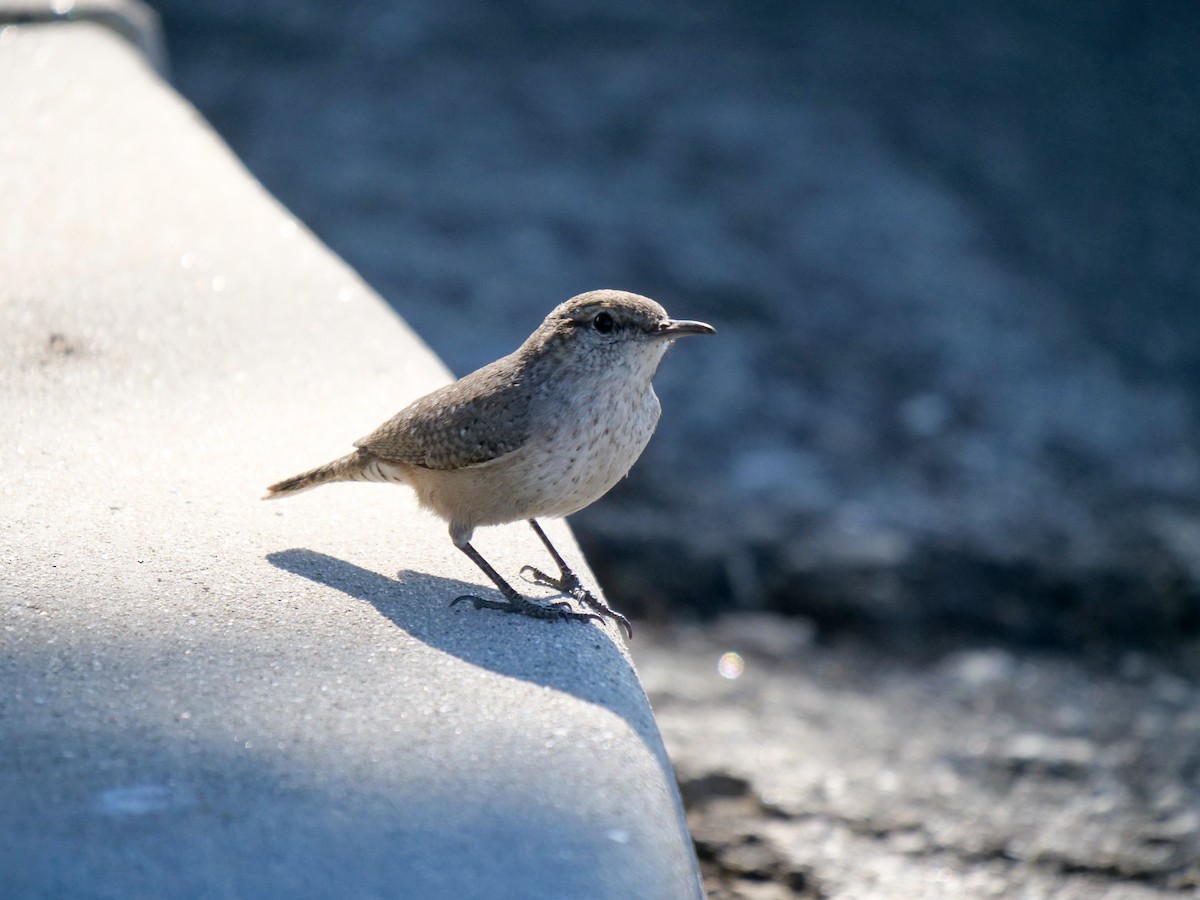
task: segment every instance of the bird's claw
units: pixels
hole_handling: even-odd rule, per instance
[[[502,600],[492,600],[473,595],[461,595],[450,602],[451,608],[461,602],[469,602],[477,609],[491,609],[520,614],[539,619],[560,619],[566,621],[585,621],[595,620],[602,623],[602,617],[592,612],[575,612],[566,601],[543,605],[524,598],[519,597]]]
[[[542,571],[530,565],[524,565],[519,574],[530,583],[550,588],[572,597],[598,611],[602,616],[606,616],[617,622],[624,631],[628,640],[632,638],[632,629],[630,621],[624,616],[594,596],[591,592],[584,588],[578,577],[572,572],[565,572],[560,579],[553,578]]]
[[[587,603],[600,611],[602,615],[612,619],[621,627],[625,634],[627,640],[632,640],[632,627],[629,619],[620,613],[588,594],[586,597],[579,598],[581,601]]]
[[[493,601],[489,601],[484,598],[473,595],[460,595],[450,602],[449,606],[452,608],[462,602],[469,602],[473,604],[476,609],[487,608],[502,608],[506,605]]]
[[[551,588],[565,594],[573,594],[572,587],[565,578],[561,579],[555,579],[542,571],[530,565],[524,565],[520,571],[520,576],[530,583]],[[578,586],[578,579],[574,578],[574,586]]]

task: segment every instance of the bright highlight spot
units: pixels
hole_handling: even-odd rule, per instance
[[[733,652],[726,652],[720,657],[717,665],[718,673],[723,677],[727,679],[735,679],[741,676],[744,670],[744,661],[740,654]]]

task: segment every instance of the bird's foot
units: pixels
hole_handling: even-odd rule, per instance
[[[539,619],[556,619],[586,622],[591,620],[602,621],[600,616],[593,613],[582,613],[574,611],[567,602],[540,604],[514,593],[511,597],[501,600],[493,600],[471,595],[463,595],[456,598],[450,603],[451,608],[461,602],[471,602],[476,609],[491,609],[524,615]]]
[[[585,588],[575,573],[569,570],[564,570],[560,578],[556,579],[533,566],[525,565],[519,573],[531,583],[550,588],[564,594],[572,597],[617,622],[625,632],[628,640],[632,638],[631,624],[626,617],[609,606]]]

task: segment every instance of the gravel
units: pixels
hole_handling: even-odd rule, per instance
[[[1200,691],[1180,674],[1180,665],[1135,653],[1092,665],[1070,654],[1025,651],[1005,646],[970,646],[922,659],[858,640],[819,641],[781,653],[781,634],[802,637],[795,622],[768,616],[747,616],[702,626],[679,626],[640,633],[633,650],[680,781],[712,900],[788,897],[868,898],[947,897],[1145,898],[1195,895],[1200,883]]]

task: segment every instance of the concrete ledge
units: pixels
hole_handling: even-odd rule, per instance
[[[491,589],[403,489],[341,485],[272,505],[257,501],[265,483],[336,454],[408,400],[448,378],[441,364],[359,279],[259,188],[195,114],[108,27],[77,23],[10,27],[0,33],[0,191],[6,212],[0,243],[0,603],[5,628],[0,633],[0,871],[12,896],[513,897],[695,898],[702,893],[669,762],[631,662],[613,628],[547,623],[446,605],[458,593]],[[479,547],[505,573],[541,559],[540,545],[524,525],[480,532]],[[587,571],[564,526],[550,532],[580,572]]]
[[[167,57],[160,19],[155,10],[136,0],[58,0],[48,3],[43,0],[0,0],[0,26],[55,23],[92,22],[109,28],[135,46],[160,75],[167,73]]]

